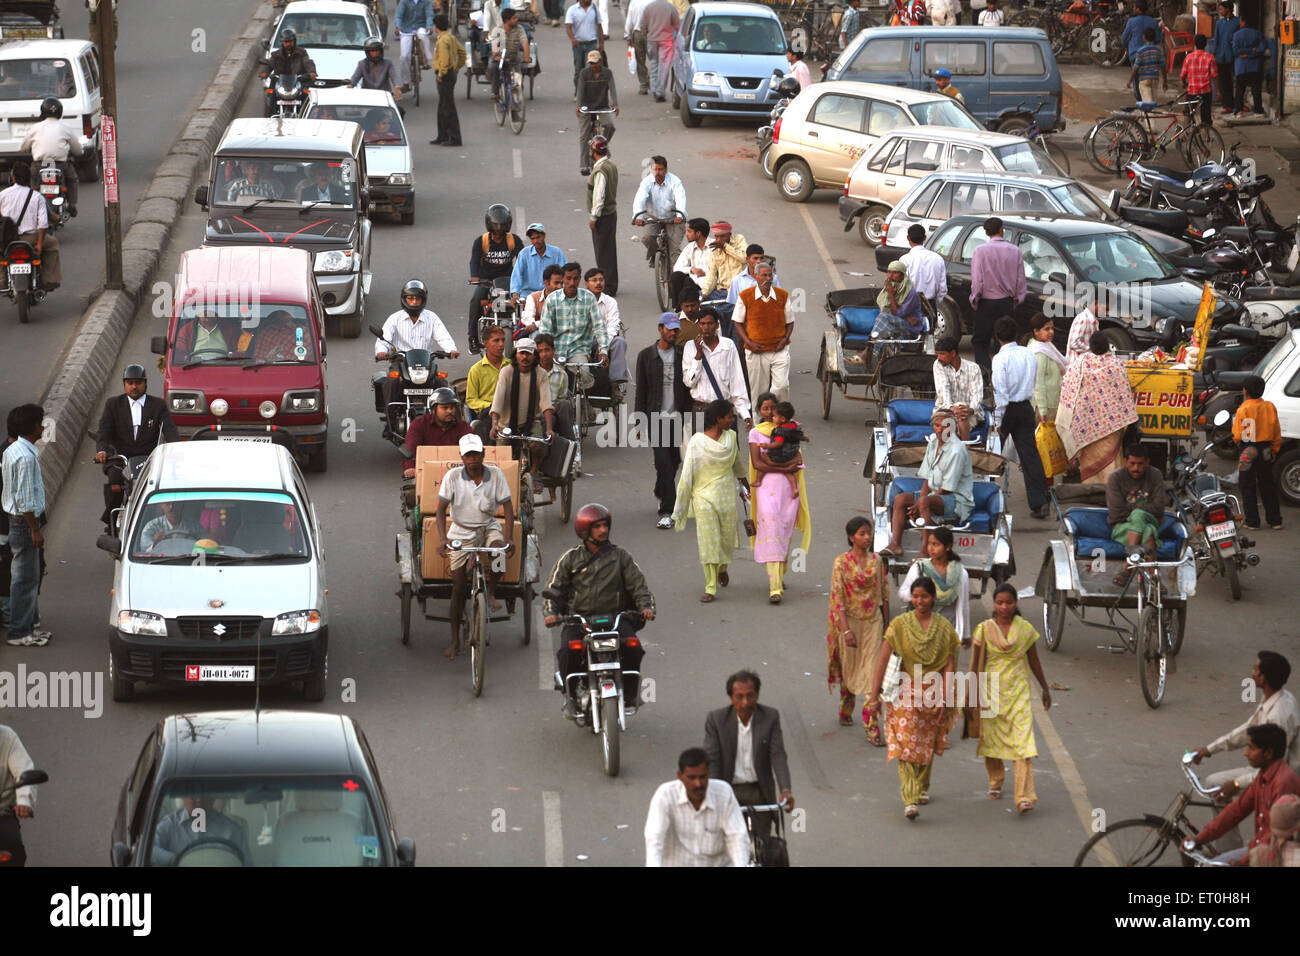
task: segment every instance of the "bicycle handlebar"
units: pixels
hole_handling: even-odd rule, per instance
[[[1193,768],[1195,752],[1187,752],[1181,759],[1182,769],[1195,790],[1203,796],[1212,797],[1217,796],[1221,791],[1221,787],[1206,788],[1201,782]]]
[[[617,111],[613,108],[601,110],[591,110],[584,106],[579,106],[579,112],[588,115],[613,115]]]
[[[787,808],[778,803],[776,804],[762,804],[750,805],[740,804],[741,813],[747,812],[752,813],[781,811],[790,812]]]
[[[551,445],[551,437],[539,438],[522,434],[514,434],[510,428],[506,427],[498,430],[498,437],[510,441],[530,442]]]

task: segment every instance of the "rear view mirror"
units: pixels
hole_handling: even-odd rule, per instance
[[[1223,427],[1230,419],[1230,415],[1227,409],[1220,409],[1216,414],[1213,420],[1216,427]]]
[[[153,336],[150,341],[151,353],[159,355],[165,355],[166,347],[166,341],[164,336]]]
[[[196,187],[194,195],[194,202],[206,210],[208,205],[209,189],[207,184]]]
[[[102,534],[97,539],[97,547],[102,550],[112,554],[115,558],[120,557],[122,548],[120,539],[112,535]]]
[[[399,841],[396,850],[399,864],[403,866],[414,866],[416,859],[416,847],[414,842],[408,838]]]

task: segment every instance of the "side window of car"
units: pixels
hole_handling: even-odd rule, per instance
[[[951,181],[946,181],[943,186],[930,212],[931,218],[946,220],[952,217],[952,201],[955,184]]]
[[[688,10],[687,14],[681,24],[680,30],[682,35],[688,37],[691,35],[691,31],[694,24],[694,10]]]
[[[905,158],[912,142],[908,140],[900,140],[897,147],[892,154],[885,168],[887,173],[902,175],[905,167]]]
[[[1054,247],[1045,238],[1026,232],[1018,236],[1017,243],[1023,256],[1026,279],[1046,282],[1053,273],[1066,273],[1066,267],[1063,259]]]
[[[962,228],[962,223],[943,227],[929,245],[932,250],[948,259],[954,244]]]
[[[993,46],[993,75],[998,76],[1041,76],[1045,71],[1045,64],[1041,49],[1036,43],[1028,42],[994,41]]]
[[[977,227],[972,230],[963,243],[959,257],[961,261],[967,264],[971,263],[975,249],[987,242],[989,237],[984,232],[982,228]]]
[[[879,172],[883,170],[887,161],[898,145],[897,141],[887,141],[878,149],[868,162],[867,168],[872,171]]]
[[[99,62],[98,54],[96,50],[92,49],[87,52],[86,57],[93,82],[92,92],[100,89],[101,81]]]
[[[941,142],[922,140],[912,140],[909,145],[906,160],[906,175],[917,178],[940,169],[945,144]]]
[[[1300,370],[1290,380],[1284,390],[1284,393],[1289,397],[1300,397]]]
[[[941,180],[936,178],[925,185],[907,209],[908,215],[917,218],[927,217],[932,202],[939,191],[947,185]],[[935,212],[934,218],[948,219],[951,215]]]
[[[1039,212],[1056,210],[1055,204],[1041,190],[1025,187],[1007,185],[1003,192],[1004,197],[1002,211],[1018,211]]]
[[[925,43],[923,58],[925,75],[932,76],[940,68],[948,68],[955,76],[962,75],[984,76],[986,72],[986,44],[982,41],[966,42],[930,41]]]
[[[892,104],[872,100],[867,131],[870,136],[882,136],[895,129],[905,128],[913,125],[900,108]]]
[[[153,781],[156,768],[156,744],[157,730],[146,741],[134,766],[128,789],[132,803],[130,810],[131,818],[128,822],[129,832],[138,836],[144,813],[149,801],[148,795]]]
[[[829,93],[820,97],[813,107],[809,118],[809,122],[858,133],[863,129],[867,101],[859,97],[833,93]]]
[[[881,72],[897,72],[908,71],[910,64],[910,41],[903,38],[877,38],[863,44],[850,69],[854,71]]]
[[[951,215],[976,214],[982,214],[992,212],[991,186],[980,183],[955,183],[952,195],[952,210]]]
[[[983,168],[982,163],[982,158],[987,155],[984,151],[976,147],[953,145],[951,153],[950,166],[955,169],[970,169],[975,170]]]

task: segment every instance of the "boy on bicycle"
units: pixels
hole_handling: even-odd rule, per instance
[[[507,8],[501,12],[501,24],[493,28],[489,36],[492,55],[487,67],[487,76],[494,100],[500,100],[500,63],[503,47],[507,64],[527,64],[531,62],[531,48],[526,32],[518,20],[518,12],[512,8]]]

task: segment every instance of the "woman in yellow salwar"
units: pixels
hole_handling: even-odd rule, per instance
[[[895,700],[890,703],[886,724],[889,760],[899,759],[900,788],[906,817],[914,821],[919,815],[919,805],[928,804],[933,757],[948,748],[947,733],[957,712],[944,691],[954,685],[949,676],[955,671],[959,638],[952,624],[934,611],[936,588],[932,579],[922,575],[913,582],[910,596],[913,610],[893,618],[886,630],[867,707],[877,706],[891,654],[898,654],[903,681]]]
[[[726,587],[729,582],[727,568],[738,544],[736,480],[748,488],[744,459],[738,455],[737,437],[732,428],[736,418],[733,406],[725,400],[714,400],[705,408],[703,430],[692,435],[686,450],[677,489],[677,499],[673,519],[677,531],[684,531],[688,518],[695,518],[699,557],[705,576],[705,591],[699,600],[704,603],[715,601],[718,585]]]
[[[988,698],[979,701],[981,713],[993,715],[981,718],[978,754],[984,757],[989,781],[988,798],[1000,799],[1005,776],[1005,758],[1013,761],[1017,811],[1023,815],[1033,809],[1036,801],[1031,760],[1037,753],[1034,738],[1029,675],[1031,671],[1041,687],[1044,711],[1051,708],[1051,694],[1034,644],[1040,636],[1019,612],[1016,589],[1004,582],[994,592],[994,616],[982,622],[974,631],[972,669],[977,678],[977,687],[988,686]],[[978,676],[983,670],[989,674],[987,681],[978,681]]]

